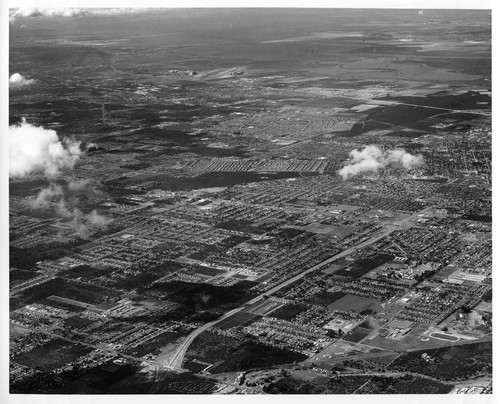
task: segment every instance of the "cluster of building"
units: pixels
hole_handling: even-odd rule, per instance
[[[404,320],[433,324],[438,324],[456,310],[463,306],[471,308],[480,303],[482,296],[490,286],[484,285],[471,286],[443,283],[431,289],[425,286],[422,287],[431,290],[423,291],[406,304],[403,310],[397,314],[397,317]]]
[[[193,170],[200,171],[215,172],[219,171],[238,172],[252,171],[265,172],[312,172],[323,173],[328,165],[328,161],[324,160],[298,160],[288,159],[264,160],[225,158],[216,158],[208,160],[200,160],[194,163],[191,167]]]
[[[120,124],[123,130],[82,134],[82,139],[99,138],[99,147],[84,154],[72,172],[73,177],[99,179],[116,196],[104,195],[88,200],[86,208],[100,208],[110,221],[105,230],[79,239],[78,247],[59,250],[62,255],[22,267],[30,276],[11,282],[10,294],[14,300],[30,292],[45,289],[49,282],[59,278],[76,288],[107,286],[113,297],[82,303],[83,295],[58,300],[61,308],[44,304],[42,298],[10,312],[12,326],[37,331],[11,341],[11,379],[27,377],[35,372],[14,361],[22,355],[59,337],[93,349],[53,371],[55,375],[78,375],[127,356],[155,360],[155,354],[141,349],[167,340],[173,342],[209,321],[203,318],[187,321],[189,309],[205,315],[200,295],[194,310],[174,301],[175,292],[210,286],[227,290],[248,284],[248,295],[262,295],[264,303],[250,307],[236,327],[211,327],[210,332],[244,341],[246,336],[263,343],[312,356],[373,317],[374,335],[402,341],[415,329],[415,323],[436,326],[456,312],[459,322],[486,327],[490,314],[477,310],[465,317],[465,312],[476,307],[491,289],[491,126],[486,122],[455,130],[453,121],[435,124],[426,131],[402,130],[400,126],[357,134],[368,114],[380,106],[394,107],[398,103],[370,99],[387,95],[387,88],[334,89],[306,87],[279,90],[267,86],[265,96],[236,70],[228,73],[233,82],[230,87],[209,86],[185,91],[179,86],[158,86],[132,80],[121,85],[104,84],[102,100],[109,104],[127,103],[121,111],[103,111],[102,122],[86,127],[100,130]],[[32,197],[10,196],[10,246],[23,251],[78,239],[52,212],[35,210]],[[402,148],[422,155],[426,165],[414,171],[390,167],[360,174],[344,182],[336,172],[347,163],[351,151],[378,138],[384,148]],[[355,97],[348,107],[275,106],[275,96]],[[165,388],[184,393],[213,393],[225,388],[205,379],[167,383]],[[168,103],[176,108],[157,111],[160,119],[149,125],[149,112],[138,112],[135,107],[152,103]],[[213,173],[215,178],[232,177],[226,185],[201,189],[198,180]],[[202,105],[218,113],[180,118],[174,112]],[[352,247],[353,252],[291,283],[293,278]],[[306,308],[285,320],[272,313],[291,304]],[[171,70],[163,76],[174,79],[200,76],[193,70]],[[395,257],[375,267],[363,267],[376,253]],[[265,106],[257,112],[243,112],[245,104],[258,102]],[[154,300],[156,305],[132,304],[132,296]],[[233,184],[237,176],[255,178],[255,182]],[[270,180],[270,174],[285,173],[292,178]],[[72,270],[86,268],[91,274],[73,276]],[[246,92],[242,100],[234,98],[233,89]],[[226,306],[216,306],[208,315],[218,315]],[[39,180],[44,177],[33,175],[28,180]],[[75,134],[83,127],[74,124]],[[97,84],[86,80],[81,85]]]
[[[327,331],[321,328],[288,321],[271,317],[265,317],[260,320],[248,326],[244,327],[242,331],[246,334],[257,337],[260,342],[283,348],[290,349],[308,354],[316,352],[330,343],[333,340],[327,336]]]

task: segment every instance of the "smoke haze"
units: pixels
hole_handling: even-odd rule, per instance
[[[98,213],[95,209],[86,214],[78,207],[82,201],[100,197],[104,194],[96,188],[97,184],[91,180],[73,180],[65,185],[51,182],[47,188],[42,189],[32,203],[32,206],[37,209],[52,209],[56,215],[69,224],[77,234],[85,236],[92,230],[106,226],[109,220]]]

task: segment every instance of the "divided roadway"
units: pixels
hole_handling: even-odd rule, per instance
[[[178,348],[166,366],[172,369],[181,369],[183,360],[187,349],[194,339],[209,328],[226,319],[231,316],[240,312],[264,298],[264,296],[268,296],[286,287],[300,279],[306,275],[319,269],[329,264],[334,261],[349,255],[358,249],[368,246],[378,241],[387,236],[399,227],[392,226],[353,246],[333,256],[303,272],[259,295],[242,305],[226,313],[221,317],[200,327],[191,333],[186,339]],[[432,208],[432,206],[415,213],[407,218],[402,220],[401,224],[412,220],[424,212]]]

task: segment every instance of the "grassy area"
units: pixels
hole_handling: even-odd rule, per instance
[[[341,378],[331,377],[317,377],[311,381],[307,381],[293,377],[284,377],[277,380],[264,387],[264,392],[271,394],[351,394],[362,385],[368,381],[370,377],[368,376],[350,376]]]
[[[305,304],[289,304],[289,303],[279,308],[272,313],[272,316],[281,319],[286,320],[290,320],[299,314],[307,310],[309,306]]]
[[[394,256],[389,254],[377,254],[373,256],[356,260],[353,264],[341,269],[336,272],[336,275],[343,276],[354,279],[360,278],[367,273],[381,265],[395,258]]]
[[[73,360],[92,351],[92,348],[59,339],[55,339],[41,346],[37,347],[14,358],[14,361],[23,365],[39,370],[47,372],[62,366]]]
[[[381,303],[377,300],[353,295],[344,295],[339,299],[334,302],[328,306],[331,309],[341,310],[346,312],[351,311],[358,313],[375,313],[379,311],[381,307]]]
[[[373,331],[362,327],[357,327],[342,338],[346,341],[353,342],[357,343],[369,335],[369,334]]]
[[[335,292],[321,291],[310,298],[306,300],[306,303],[323,306],[327,306],[331,305],[335,302],[342,299],[346,296],[345,293],[339,292]]]
[[[491,341],[459,345],[448,347],[416,351],[403,354],[392,363],[389,368],[390,370],[401,371],[416,372],[437,378],[441,380],[461,380],[470,379],[479,374],[487,373],[491,373],[492,369],[492,345]],[[422,358],[422,353],[426,353],[431,359]]]
[[[361,389],[356,392],[360,394],[447,394],[452,390],[454,386],[450,384],[445,384],[437,381],[410,375],[396,378],[394,377],[389,377],[375,376],[365,385]]]

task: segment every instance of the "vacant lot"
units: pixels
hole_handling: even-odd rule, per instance
[[[377,254],[373,256],[356,260],[353,264],[336,272],[336,276],[337,275],[343,276],[355,279],[360,277],[381,265],[395,258],[394,256],[389,254]]]
[[[322,291],[313,296],[306,301],[306,303],[317,305],[326,306],[330,307],[338,301],[343,299],[346,295],[341,292],[334,292]]]
[[[381,308],[381,303],[377,300],[358,296],[352,295],[345,295],[328,306],[331,309],[346,311],[353,311],[357,313],[361,313],[369,311],[373,313],[378,312]]]
[[[344,341],[354,342],[356,343],[360,341],[370,334],[373,330],[370,330],[362,327],[358,327],[343,337]]]
[[[262,316],[252,313],[242,312],[234,315],[228,318],[217,324],[217,327],[224,329],[228,329],[236,327],[243,327],[248,325],[262,318]]]
[[[293,304],[289,303],[272,312],[272,316],[284,320],[290,320],[299,314],[307,310],[311,306],[304,304]]]

